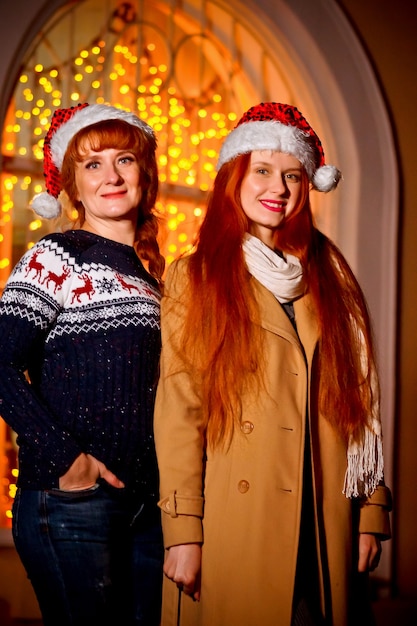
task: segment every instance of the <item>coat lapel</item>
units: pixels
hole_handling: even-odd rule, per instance
[[[259,306],[260,316],[260,323],[263,328],[278,335],[299,346],[301,345],[309,363],[311,363],[319,335],[318,325],[316,317],[312,308],[311,298],[308,294],[300,298],[294,302],[294,308],[297,330],[295,330],[288,317],[282,307],[271,292],[252,277],[252,282]]]
[[[318,321],[313,308],[311,297],[307,294],[295,302],[294,306],[297,329],[299,337],[304,349],[308,363],[311,365],[316,346],[319,339],[319,332]]]

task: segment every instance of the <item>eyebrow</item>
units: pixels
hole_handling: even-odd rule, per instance
[[[115,150],[117,156],[123,156],[127,155],[136,156],[134,151],[129,148],[124,149],[110,148],[104,148],[100,150],[95,150],[89,149],[86,153],[86,151],[81,152],[79,156],[84,160],[87,160],[91,158],[98,158],[107,150]]]
[[[272,166],[274,165],[270,162],[262,161],[254,161],[249,165],[254,166]],[[301,172],[302,170],[302,166],[300,165],[299,167],[297,166],[287,168],[283,171],[287,172],[294,171]]]

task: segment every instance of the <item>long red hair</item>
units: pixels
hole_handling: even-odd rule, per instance
[[[181,343],[183,354],[188,354],[200,373],[202,402],[207,428],[208,442],[213,446],[228,444],[241,414],[241,395],[249,390],[255,393],[263,386],[263,356],[261,331],[257,321],[259,313],[242,249],[242,240],[250,225],[241,205],[240,188],[249,164],[250,153],[224,164],[218,173],[208,203],[206,215],[200,230],[195,250],[189,259],[190,290],[186,318]],[[371,376],[376,369],[369,316],[363,293],[349,266],[336,246],[315,227],[309,200],[309,180],[303,171],[300,202],[276,232],[275,248],[296,255],[302,263],[306,287],[311,296],[318,320],[320,333],[318,356],[318,409],[346,440],[351,436],[359,440],[371,413],[373,404]]]
[[[77,198],[77,191],[75,181],[75,166],[81,161],[87,144],[94,152],[116,147],[120,150],[129,150],[135,154],[139,164],[141,175],[142,196],[139,207],[134,247],[139,257],[149,262],[149,271],[157,280],[161,281],[165,265],[165,261],[159,250],[158,237],[159,221],[155,211],[155,205],[158,189],[158,173],[156,159],[156,140],[139,128],[123,120],[113,119],[101,121],[80,130],[70,141],[64,157],[61,173],[62,185],[72,205],[77,209],[78,217],[74,224],[82,225],[85,219],[85,210],[82,204]]]

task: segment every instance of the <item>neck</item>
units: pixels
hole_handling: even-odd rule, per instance
[[[107,222],[92,222],[87,220],[82,224],[81,229],[98,235],[125,245],[133,246],[135,239],[135,229],[131,221],[113,221],[109,223]]]

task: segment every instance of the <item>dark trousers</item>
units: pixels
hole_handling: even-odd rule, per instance
[[[113,490],[97,485],[90,489],[72,492],[56,490],[44,491],[18,490],[13,509],[13,534],[16,548],[36,593],[45,626],[92,626],[106,624],[122,624],[126,626],[158,626],[160,618],[163,552],[160,516],[156,506],[139,506],[134,513],[123,498]]]

